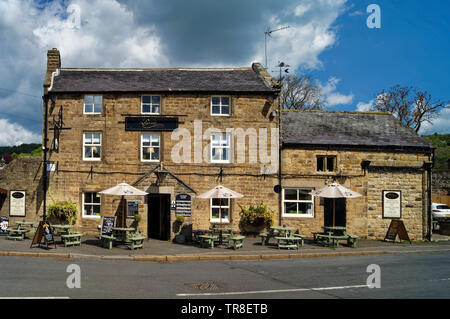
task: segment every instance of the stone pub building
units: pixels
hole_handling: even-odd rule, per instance
[[[241,206],[265,203],[275,212],[275,224],[295,226],[306,237],[330,224],[331,201],[307,194],[335,180],[364,196],[336,201],[336,224],[346,226],[349,232],[364,238],[384,238],[391,218],[402,218],[412,239],[423,239],[428,233],[428,206],[427,195],[430,191],[428,173],[433,161],[432,146],[390,114],[372,113],[312,111],[280,111],[278,101],[279,85],[258,62],[243,68],[174,68],[132,69],[62,68],[59,50],[48,50],[44,92],[48,97],[47,133],[49,152],[47,205],[59,201],[72,201],[78,204],[77,230],[89,235],[96,235],[102,216],[122,216],[121,196],[99,195],[101,191],[124,181],[150,195],[126,199],[126,224],[135,226],[149,238],[171,240],[177,232],[175,220],[177,215],[185,215],[185,223],[194,229],[207,229],[215,223],[223,223],[239,231]],[[26,194],[26,217],[9,216],[11,221],[24,219],[38,221],[42,212],[42,162],[22,166],[18,159],[0,172],[0,187],[8,191],[24,190]],[[206,200],[195,197],[219,184],[245,195],[240,199]],[[397,210],[387,209],[386,193],[396,197]],[[9,215],[9,195],[4,195],[0,215]],[[133,220],[136,212],[143,217],[138,224]]]

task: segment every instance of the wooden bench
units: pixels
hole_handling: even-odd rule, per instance
[[[347,234],[343,235],[338,235],[340,236],[330,234],[330,233],[326,234],[316,233],[315,236],[315,243],[316,241],[319,245],[320,244],[337,248],[338,246],[339,248],[339,242],[340,240],[344,240],[346,241],[348,246],[353,248],[356,247],[356,243],[359,236]]]
[[[198,237],[200,241],[200,247],[205,248],[214,248],[214,241],[217,240],[218,240],[218,236],[202,235],[198,236]]]
[[[10,240],[24,240],[25,233],[29,232],[29,230],[14,228],[7,228],[7,239]]]
[[[101,241],[102,247],[110,249],[112,249],[113,245],[114,242],[117,238],[112,235],[101,235]]]
[[[258,235],[261,237],[261,244],[262,246],[267,245],[271,237],[270,233],[266,232],[263,232]]]
[[[302,235],[298,234],[293,234],[292,236],[300,238],[299,242],[300,246],[302,246],[303,248],[304,242],[304,238],[306,238]]]
[[[282,248],[286,248],[288,249],[293,248],[298,249],[299,243],[303,241],[303,238],[298,236],[288,236],[290,237],[284,236],[277,237],[274,238],[278,241],[277,242],[278,249]]]
[[[245,238],[245,236],[239,235],[234,235],[236,236],[232,236],[228,237],[228,241],[232,243],[231,244],[234,250],[235,249],[242,248],[243,246],[243,241]]]
[[[69,234],[65,234],[61,235],[61,238],[63,242],[65,247],[69,246],[70,245],[81,245],[81,238],[82,234],[80,233],[73,233]]]
[[[146,237],[138,235],[134,235],[129,237],[130,245],[130,249],[133,250],[139,248],[143,248],[143,243]]]

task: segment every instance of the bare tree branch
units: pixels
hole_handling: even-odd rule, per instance
[[[313,79],[311,75],[305,74],[301,74],[299,75],[290,75],[286,76],[283,82],[282,91],[281,93],[282,105],[284,109],[300,110],[313,109],[322,109],[325,105],[321,89],[318,83]]]
[[[442,109],[448,107],[449,102],[445,102],[438,100],[432,100],[431,94],[413,87],[404,87],[397,85],[385,91],[385,89],[379,93],[376,98],[376,104],[370,109],[374,111],[390,112],[402,122],[416,131],[417,133],[420,129],[423,122],[427,122],[431,123],[439,114]]]

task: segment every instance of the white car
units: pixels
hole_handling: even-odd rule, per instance
[[[438,218],[436,219],[445,218],[447,217],[450,218],[450,208],[448,205],[444,204],[436,203],[432,203],[432,214],[433,218]]]

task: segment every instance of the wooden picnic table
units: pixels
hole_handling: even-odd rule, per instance
[[[135,228],[129,227],[112,227],[112,229],[114,233],[114,237],[118,239],[117,240],[122,242],[122,243],[126,244],[130,242],[129,239],[130,235],[134,234],[135,232]]]
[[[299,245],[303,243],[303,238],[298,236],[277,236],[274,238],[278,241],[277,242],[278,249],[283,248],[287,248],[287,249],[291,248],[295,248],[298,249]]]
[[[71,229],[75,226],[71,225],[60,225],[56,224],[58,225],[53,225],[51,226],[53,230],[54,234],[54,236],[60,236],[63,243],[66,247],[70,245],[81,245],[81,238],[82,234],[78,232],[72,232]],[[55,232],[58,231],[57,233]]]
[[[228,242],[228,238],[233,235],[233,231],[231,227],[220,227],[214,226],[210,228],[212,235],[218,236],[219,245],[222,245],[223,242]]]
[[[200,235],[198,237],[200,241],[200,247],[205,248],[214,248],[214,241],[219,239],[220,238],[216,235]]]
[[[260,234],[262,241],[262,245],[266,245],[269,243],[270,239],[278,236],[282,236],[286,237],[287,236],[291,236],[292,232],[296,231],[296,228],[287,226],[288,227],[282,226],[271,226],[269,232],[264,232]]]
[[[53,235],[58,235],[58,236],[62,235],[66,235],[71,234],[71,229],[75,226],[71,225],[61,225],[55,224],[57,225],[52,225],[53,232],[57,233],[55,234]],[[58,233],[55,232],[56,231],[58,231]]]
[[[18,221],[15,222],[15,223],[17,226],[17,230],[28,230],[28,232],[23,233],[27,235],[29,234],[33,235],[35,233],[36,229],[35,225],[34,227],[34,222]]]
[[[23,229],[11,228],[7,228],[7,238],[11,240],[24,240],[24,237],[26,233],[30,231],[29,229]]]

